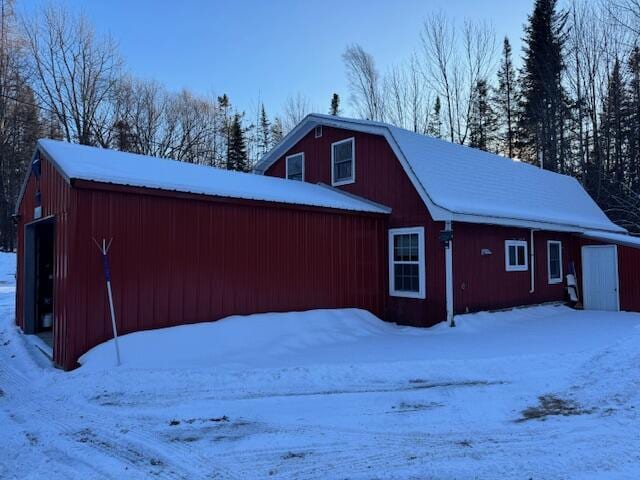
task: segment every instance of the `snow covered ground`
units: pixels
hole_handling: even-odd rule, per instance
[[[84,357],[84,366],[69,374],[52,368],[14,327],[14,255],[0,255],[0,478],[233,478],[404,479],[408,478],[631,479],[640,478],[640,314],[578,312],[562,307],[540,307],[493,314],[458,316],[458,328],[415,329],[386,324],[361,311],[326,311],[230,318],[219,322],[129,335],[122,338],[124,366],[114,368],[113,344],[100,345]]]

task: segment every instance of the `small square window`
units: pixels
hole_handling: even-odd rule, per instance
[[[505,264],[506,271],[524,271],[528,270],[528,245],[526,241],[512,240],[507,240],[505,243]]]
[[[295,180],[304,181],[304,153],[300,153],[292,155],[286,157],[286,178],[291,180]]]

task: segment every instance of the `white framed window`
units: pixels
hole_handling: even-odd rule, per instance
[[[322,132],[322,125],[317,125],[315,128],[315,132],[314,132],[316,140],[318,138],[320,138],[322,137],[323,130]]]
[[[548,278],[548,284],[554,284],[561,283],[563,278],[562,255],[562,242],[551,240],[547,242],[547,256]]]
[[[334,186],[349,184],[355,182],[355,138],[349,138],[344,140],[332,143],[331,148],[331,162],[332,184]]]
[[[297,154],[286,156],[286,178],[291,180],[295,180],[304,181],[304,153],[302,152]]]
[[[528,270],[528,245],[526,241],[518,240],[507,240],[505,243],[505,265],[506,271],[524,271]]]
[[[393,296],[425,299],[426,295],[425,276],[425,260],[424,227],[419,227],[389,229],[389,294]]]

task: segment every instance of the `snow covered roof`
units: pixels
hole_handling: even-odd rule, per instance
[[[612,223],[575,178],[558,174],[494,154],[419,134],[384,123],[316,114],[310,114],[259,162],[256,168],[257,172],[263,172],[315,126],[319,124],[385,136],[434,219],[521,226],[569,231],[598,230],[621,232],[627,231]],[[367,158],[358,158],[358,162],[366,162]]]
[[[378,213],[389,213],[390,209],[386,207],[328,186],[225,170],[218,168],[88,146],[47,139],[38,140],[38,146],[51,160],[67,180],[77,179],[122,185],[234,198],[304,205],[345,210]]]
[[[612,243],[636,248],[640,248],[640,237],[635,237],[627,234],[623,234],[599,231],[587,231],[581,234],[583,237],[595,240],[603,241]]]

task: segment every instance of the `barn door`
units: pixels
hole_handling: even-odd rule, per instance
[[[583,284],[584,308],[588,310],[619,311],[618,278],[617,249],[615,245],[605,245],[603,246],[582,246]]]

